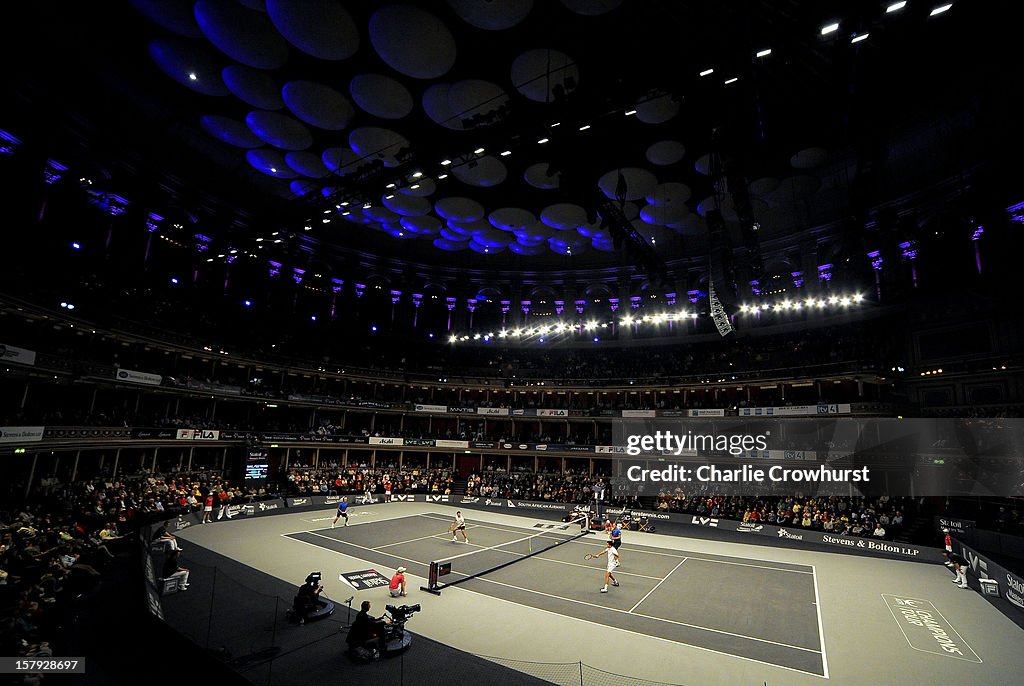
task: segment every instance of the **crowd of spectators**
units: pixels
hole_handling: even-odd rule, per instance
[[[502,469],[492,469],[468,476],[466,494],[473,497],[508,498],[519,498],[538,501],[548,501],[568,503],[587,503],[593,496],[593,489],[596,484],[602,489],[607,488],[607,477],[569,469],[564,472],[535,472],[524,470],[506,471]]]
[[[761,523],[793,528],[810,529],[827,533],[892,540],[904,530],[908,517],[913,517],[917,510],[917,501],[908,497],[882,495],[878,497],[854,496],[780,496],[764,497],[735,495],[729,496],[702,493],[689,495],[679,492],[659,494],[656,507],[661,511],[686,513],[707,517],[729,519],[751,523]]]
[[[344,495],[369,493],[374,495],[388,492],[394,494],[430,494],[451,495],[454,479],[451,469],[432,469],[409,467],[400,469],[395,465],[373,468],[367,466],[339,467],[335,462],[316,467],[294,467],[287,472],[285,492],[290,495]]]

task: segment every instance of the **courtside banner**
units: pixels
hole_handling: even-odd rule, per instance
[[[44,433],[45,427],[39,426],[35,427],[25,426],[6,426],[0,428],[0,444],[24,443],[41,441]]]
[[[621,419],[612,421],[612,484],[618,497],[653,497],[663,492],[705,490],[727,496],[791,495],[844,496],[974,497],[979,496],[1024,497],[1024,418],[966,419],[912,419],[856,417],[823,414],[813,417],[728,417],[716,419]],[[604,445],[595,451],[606,454]]]
[[[149,385],[161,385],[163,378],[159,375],[143,372],[124,369],[119,369],[115,371],[115,378],[120,381]]]
[[[18,347],[0,344],[0,359],[5,363],[11,363],[31,366],[35,364],[36,356],[36,352]]]
[[[994,596],[983,593],[983,596],[1019,625],[1024,619],[1024,578],[1010,571],[958,540],[954,540],[954,550],[959,549],[961,554],[968,562],[968,583],[972,582],[973,578],[994,580],[997,584],[999,594]]]
[[[878,556],[907,560],[935,563],[944,560],[940,549],[867,537],[835,535],[827,532],[799,527],[784,527],[758,522],[744,522],[701,515],[672,513],[672,521],[707,528],[769,538],[781,541],[816,544],[831,548],[834,552]]]

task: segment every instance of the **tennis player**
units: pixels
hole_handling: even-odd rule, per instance
[[[348,506],[347,497],[342,497],[337,506],[337,513],[332,523],[331,528],[334,528],[339,518],[344,518],[345,522],[344,526],[349,526],[349,517],[347,513]]]
[[[613,527],[609,533],[609,537],[612,544],[616,550],[616,561],[615,566],[617,567],[620,565],[621,561],[620,547],[622,542],[621,522],[616,521],[613,526]]]
[[[607,555],[607,566],[605,576],[605,584],[600,590],[601,593],[607,593],[610,581],[612,586],[618,587],[619,585],[613,574],[613,571],[617,565],[619,555],[611,540],[608,540],[606,549],[601,552],[598,557]]]
[[[466,522],[464,517],[460,511],[457,511],[452,524],[452,541],[458,541],[457,534],[461,531],[465,543],[469,544],[466,528]]]

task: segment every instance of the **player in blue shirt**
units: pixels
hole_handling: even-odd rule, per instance
[[[619,554],[615,556],[615,567],[618,567],[621,563],[621,555],[620,548],[622,541],[621,525],[617,520],[609,533],[610,539],[614,547]]]
[[[347,497],[342,497],[341,501],[338,503],[337,514],[332,523],[331,528],[334,528],[339,518],[344,518],[345,522],[344,526],[348,526],[349,522],[349,517],[347,513],[348,506]]]

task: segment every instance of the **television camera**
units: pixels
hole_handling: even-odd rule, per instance
[[[398,606],[386,604],[387,620],[384,624],[383,651],[384,656],[395,655],[403,652],[411,645],[412,635],[404,630],[404,625],[410,616],[421,609],[420,604]]]

